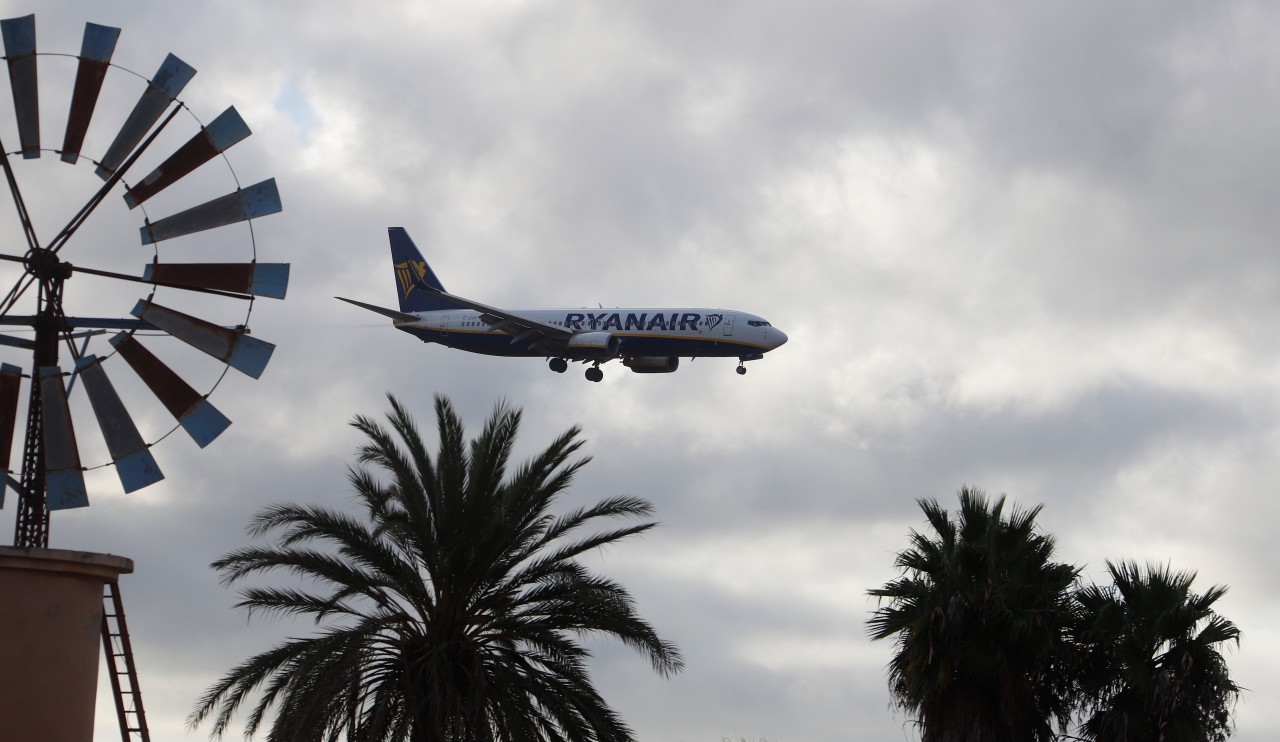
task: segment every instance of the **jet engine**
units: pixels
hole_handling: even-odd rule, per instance
[[[623,364],[636,373],[668,373],[675,372],[679,365],[679,358],[675,356],[665,356],[653,357],[638,356],[623,358]]]
[[[581,332],[571,335],[567,343],[570,354],[576,357],[588,357],[611,358],[618,355],[619,345],[619,338],[608,332],[597,331],[593,332]]]

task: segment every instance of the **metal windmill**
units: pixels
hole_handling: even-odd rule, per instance
[[[214,440],[230,423],[207,399],[229,368],[257,379],[275,347],[249,335],[248,320],[256,297],[285,298],[289,265],[258,263],[251,220],[282,210],[274,179],[241,188],[223,152],[251,134],[233,107],[203,126],[177,96],[197,71],[171,53],[149,79],[110,62],[121,30],[88,22],[79,55],[38,53],[34,15],[0,21],[19,144],[13,152],[0,141],[0,162],[22,234],[9,234],[0,246],[0,288],[13,281],[0,305],[0,351],[14,354],[18,363],[0,363],[0,506],[6,484],[18,494],[14,546],[48,547],[50,511],[89,505],[77,432],[96,426],[102,433],[91,445],[104,448],[127,493],[163,479],[150,446],[180,427],[202,448]],[[102,235],[90,218],[114,195],[118,213],[141,216],[140,247],[149,254],[130,269],[101,264],[135,238],[127,234]],[[144,438],[107,372],[107,367],[130,369],[139,407],[152,407],[157,399],[174,420]],[[67,111],[60,149],[42,146],[40,98],[55,98],[49,82],[72,74],[54,68],[76,60],[70,96],[54,102],[50,120]],[[56,154],[60,168],[83,172],[84,196],[76,196],[65,188],[23,191],[29,179],[40,183],[35,161],[49,162]],[[118,126],[90,128],[97,107],[102,118],[115,109],[96,105],[103,90],[136,94],[136,103]],[[231,304],[234,322],[213,322],[167,306],[171,297],[205,306]],[[141,296],[134,306],[100,306],[112,291],[136,285]],[[10,466],[17,419],[24,413],[27,424],[17,476]],[[212,384],[202,391],[185,379],[187,369],[209,362]],[[190,262],[191,253],[210,247],[218,258],[239,257],[241,262]],[[90,339],[114,331],[102,356],[88,353]],[[136,677],[129,673],[132,690],[116,689],[123,730],[126,725],[121,697],[136,692]],[[80,316],[69,307],[73,296],[99,316]],[[146,737],[139,703],[133,725]],[[222,182],[210,189],[210,169],[221,172]],[[173,202],[192,197],[197,205],[177,209]],[[21,391],[24,379],[30,380],[24,410]],[[152,220],[147,205],[165,214]],[[201,167],[219,158],[225,167]],[[107,654],[117,681],[110,642]],[[103,151],[97,160],[81,151]],[[165,157],[168,143],[180,143]]]
[[[100,160],[92,160],[81,153],[104,80],[110,68],[119,29],[86,23],[61,149],[42,150],[37,65],[45,54],[37,53],[34,15],[0,21],[18,129],[19,149],[0,160],[24,235],[12,237],[0,257],[19,269],[16,282],[0,302],[0,324],[34,329],[34,336],[0,336],[0,344],[31,352],[28,371],[7,363],[0,372],[0,458],[9,455],[19,404],[20,377],[31,378],[20,480],[14,483],[19,499],[15,546],[47,546],[49,511],[89,504],[66,389],[80,377],[125,492],[158,482],[163,476],[102,366],[103,358],[83,354],[81,341],[106,330],[121,331],[109,341],[118,354],[201,447],[209,444],[230,422],[140,340],[146,335],[163,334],[204,352],[219,362],[255,378],[263,372],[274,346],[250,336],[246,324],[227,328],[157,303],[155,287],[179,288],[181,293],[211,294],[252,305],[254,296],[284,298],[289,266],[258,263],[254,254],[244,263],[162,262],[159,243],[278,212],[281,206],[274,179],[241,188],[154,221],[147,217],[139,230],[142,246],[153,246],[154,254],[138,274],[75,265],[63,259],[88,218],[116,190],[129,210],[138,208],[251,133],[234,108],[229,108],[131,185],[128,177],[164,131],[187,109],[177,97],[196,71],[171,53],[151,78]],[[100,181],[86,200],[67,205],[65,226],[42,241],[25,199],[15,157],[30,161],[50,152],[71,165],[88,159]],[[132,319],[70,316],[63,308],[69,280],[81,276],[140,284],[150,293],[132,308]],[[20,301],[34,294],[34,313],[19,313]],[[64,347],[73,363],[64,368],[61,352]]]

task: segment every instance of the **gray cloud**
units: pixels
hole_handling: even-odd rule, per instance
[[[653,499],[663,528],[600,557],[598,567],[631,586],[647,615],[686,650],[688,672],[664,682],[622,647],[599,646],[593,672],[643,739],[912,739],[910,727],[891,711],[882,673],[891,647],[865,640],[866,590],[893,577],[892,556],[920,520],[916,498],[950,499],[962,483],[1045,507],[1040,523],[1057,537],[1062,556],[1098,578],[1104,558],[1166,561],[1233,588],[1222,608],[1245,632],[1231,665],[1250,692],[1240,706],[1238,740],[1272,739],[1280,728],[1264,701],[1275,694],[1274,501],[1277,388],[1277,126],[1276,10],[1260,2],[1040,6],[988,3],[579,3],[227,3],[189,8],[141,0],[102,7],[55,1],[37,13],[42,49],[76,50],[83,20],[122,26],[117,62],[148,75],[171,50],[201,70],[182,98],[203,121],[234,103],[255,132],[229,156],[242,183],[277,177],[286,211],[253,224],[261,259],[294,264],[288,301],[255,304],[253,334],[280,346],[261,381],[230,375],[212,398],[235,424],[205,452],[177,434],[155,448],[168,481],[126,497],[108,471],[94,474],[93,508],[54,517],[53,545],[129,554],[139,567],[124,583],[155,740],[190,739],[181,723],[195,696],[234,661],[308,626],[244,620],[206,564],[242,542],[245,519],[269,501],[347,502],[345,467],[358,440],[346,423],[354,413],[380,414],[390,389],[429,423],[431,394],[447,393],[476,427],[499,397],[526,408],[526,453],[573,423],[583,423],[593,461],[578,480],[571,503],[626,491]],[[599,386],[522,361],[474,357],[419,343],[331,296],[391,304],[385,227],[408,227],[451,291],[503,306],[694,304],[753,310],[788,331],[792,341],[739,379],[728,361],[700,358],[669,377],[639,377],[611,367]],[[110,204],[95,235],[122,235],[107,248],[68,257],[136,267],[136,217]],[[16,142],[7,96],[0,96],[0,137]],[[240,249],[211,239],[186,246],[191,254]],[[132,100],[114,93],[102,115],[123,116]],[[100,708],[99,740],[115,739],[107,705]],[[132,302],[83,289],[85,304]],[[138,416],[161,425],[164,417],[137,400]],[[65,168],[47,157],[22,173]]]

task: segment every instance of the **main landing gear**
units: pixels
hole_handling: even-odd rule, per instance
[[[565,358],[554,357],[549,359],[548,365],[550,370],[557,373],[564,373],[568,367],[568,362]],[[585,375],[586,379],[593,382],[600,382],[603,378],[603,371],[599,367],[598,361],[586,370]]]

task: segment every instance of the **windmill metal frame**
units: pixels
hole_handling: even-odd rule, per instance
[[[153,441],[144,440],[96,356],[87,354],[76,342],[115,329],[112,355],[120,355],[177,421],[198,446],[207,446],[230,422],[207,399],[209,392],[199,393],[139,340],[140,331],[171,336],[256,379],[263,372],[275,346],[250,336],[247,325],[220,326],[154,302],[155,286],[254,302],[255,297],[285,298],[289,265],[257,262],[255,243],[251,261],[233,263],[166,263],[157,257],[138,275],[72,265],[60,253],[102,201],[123,184],[123,200],[131,211],[207,163],[251,134],[233,106],[197,132],[142,179],[129,185],[124,178],[186,106],[177,97],[197,71],[170,53],[155,74],[148,83],[101,159],[87,158],[81,151],[108,71],[123,68],[110,63],[120,29],[86,23],[61,149],[41,149],[38,67],[34,15],[0,21],[20,144],[12,153],[0,141],[0,164],[24,234],[25,254],[0,254],[0,261],[20,263],[23,272],[0,302],[0,325],[30,327],[34,338],[0,334],[0,344],[31,351],[29,371],[8,363],[0,365],[0,462],[7,483],[19,493],[14,542],[19,547],[47,547],[49,540],[49,512],[89,505],[67,392],[79,377],[126,493],[160,481],[163,476],[150,450]],[[65,163],[90,162],[103,183],[48,242],[40,242],[11,158],[37,159],[50,150]],[[272,214],[282,209],[274,178],[230,192],[153,222],[147,217],[138,232],[144,247]],[[65,283],[77,274],[149,285],[152,294],[135,305],[132,318],[70,317],[63,310]],[[30,379],[20,473],[16,480],[9,465],[23,377]],[[34,287],[36,308],[31,315],[15,315],[16,304]],[[61,345],[76,362],[69,372],[60,366]]]
[[[120,29],[87,22],[79,55],[37,53],[35,15],[0,20],[0,27],[20,148],[10,152],[0,140],[0,166],[23,232],[21,254],[6,253],[0,244],[0,264],[19,264],[22,272],[0,301],[0,328],[28,328],[32,337],[0,333],[0,347],[30,353],[30,367],[0,362],[0,507],[7,487],[17,492],[14,546],[41,549],[49,545],[50,511],[89,505],[69,395],[78,379],[125,492],[131,492],[164,479],[151,451],[152,445],[181,427],[201,449],[213,442],[231,422],[207,400],[230,368],[258,379],[272,355],[273,344],[249,336],[248,320],[256,297],[284,299],[288,282],[289,264],[258,262],[251,221],[283,210],[274,178],[242,188],[224,152],[252,133],[233,106],[205,125],[177,97],[197,71],[170,53],[150,79],[111,63]],[[75,265],[65,260],[62,251],[94,212],[119,187],[128,210],[138,209],[145,217],[138,233],[142,244],[156,251],[139,275]],[[48,242],[40,241],[14,159],[33,160],[55,153],[63,163],[89,162],[102,183]],[[103,642],[112,677],[123,739],[148,737],[118,585],[108,583],[104,591]],[[149,291],[125,318],[67,316],[63,302],[67,281],[78,275],[141,284]],[[99,160],[82,154],[104,82],[111,70],[121,70],[147,84]],[[251,259],[240,262],[161,262],[158,244],[238,223],[247,223]],[[60,149],[41,147],[39,64],[42,56],[76,59],[77,68]],[[235,189],[152,222],[142,204],[218,157],[225,163]],[[175,419],[175,425],[147,440],[140,432],[103,366],[103,360],[118,355]],[[248,302],[243,325],[221,326],[155,302],[157,287]],[[225,365],[208,391],[198,391],[164,360],[164,347],[151,350],[140,338],[173,338]],[[136,164],[158,158],[148,150],[184,110],[198,126],[194,134],[135,183],[127,180]],[[16,478],[11,459],[24,379],[29,380],[21,461]],[[90,339],[114,329],[110,352],[102,358],[86,353]],[[16,308],[34,290],[34,312],[22,315]],[[60,366],[63,346],[75,365],[70,371]]]

